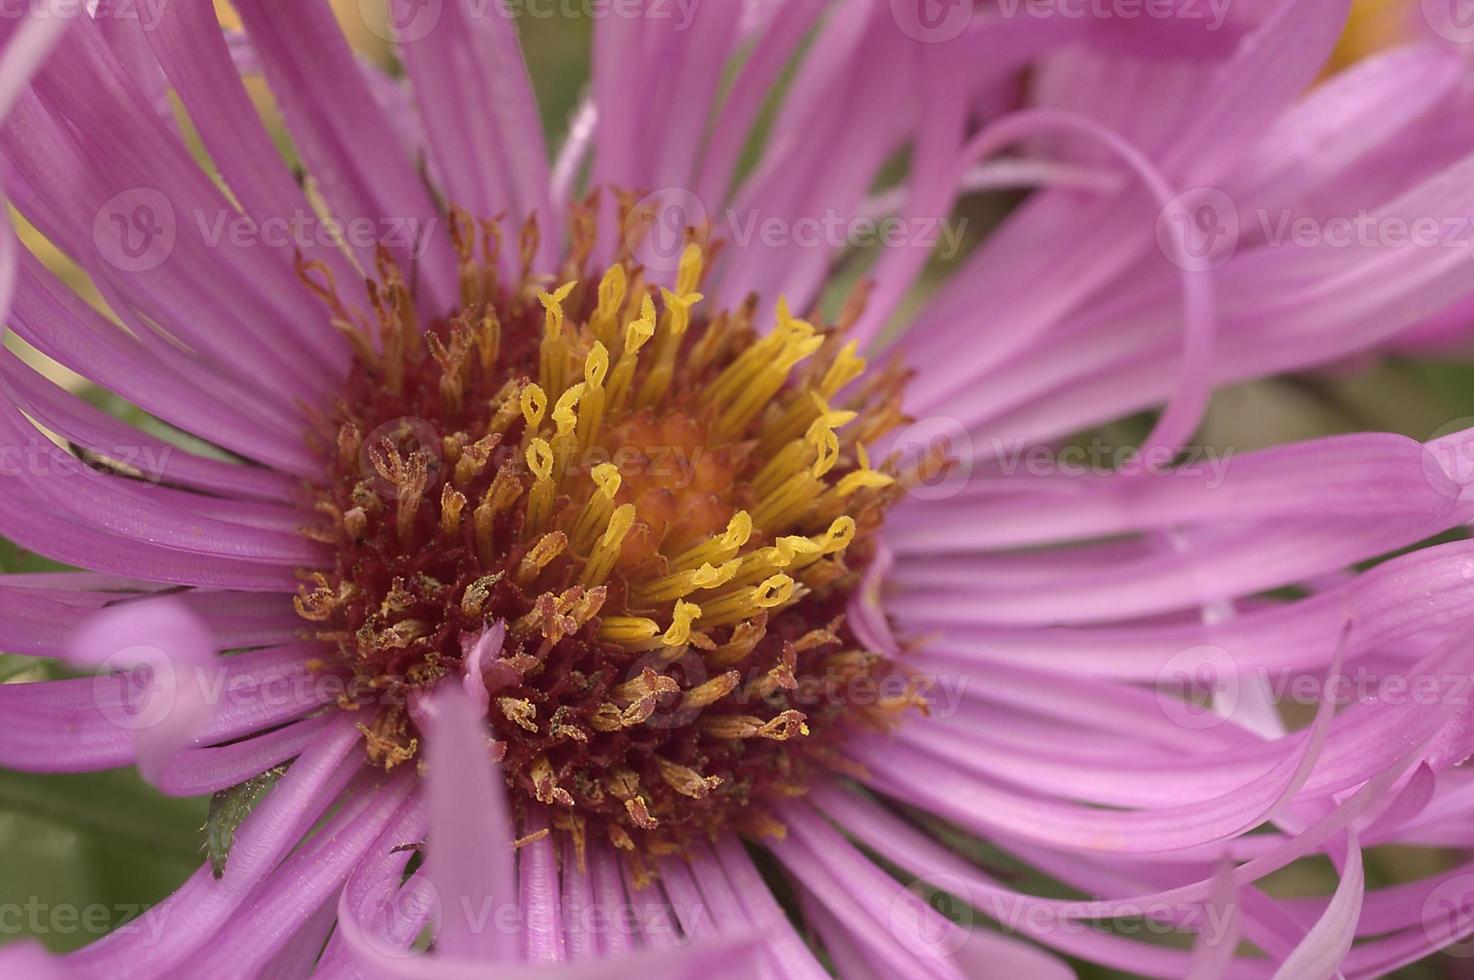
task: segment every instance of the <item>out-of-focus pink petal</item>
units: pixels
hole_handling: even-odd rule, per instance
[[[217,665],[215,643],[206,626],[182,603],[169,598],[116,605],[93,616],[74,637],[72,648],[76,662],[103,669],[130,672],[131,677],[147,685],[135,714],[121,713],[114,718],[120,740],[131,736],[136,748],[137,767],[148,781],[158,784],[171,760],[211,723],[218,705],[206,680]]]
[[[516,835],[497,768],[492,761],[484,718],[458,684],[446,684],[431,699],[426,739],[430,850],[426,867],[442,901],[441,924],[435,943],[440,956],[506,963],[517,959],[518,931],[505,929],[505,916],[498,914],[506,907],[517,908],[513,843]]]

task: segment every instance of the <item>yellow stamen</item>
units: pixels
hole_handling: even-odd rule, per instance
[[[640,349],[650,340],[654,333],[656,320],[653,302],[647,295],[644,299],[640,317],[629,325],[626,331],[624,347],[619,360],[609,380],[607,402],[610,411],[618,412],[623,410],[631,387],[638,361]]]
[[[535,434],[547,410],[548,398],[543,388],[535,383],[529,383],[522,390],[520,396],[520,403],[521,411],[525,420],[527,432]]]
[[[528,533],[536,533],[544,527],[551,514],[556,490],[553,478],[554,458],[552,450],[548,443],[540,438],[534,438],[526,452],[526,461],[535,478],[534,484],[529,494],[526,513],[526,528]]]
[[[595,490],[576,521],[571,536],[576,550],[586,551],[593,542],[594,536],[607,526],[614,509],[614,501],[622,482],[618,467],[611,463],[601,463],[592,470],[590,476],[595,484]]]
[[[693,242],[686,245],[679,262],[677,276],[677,292],[683,296],[693,294],[699,286],[704,268],[704,250],[697,244]]]
[[[662,643],[668,647],[679,647],[689,642],[692,629],[692,622],[703,615],[703,609],[694,603],[683,601],[677,601],[674,608],[672,624],[662,637]]]
[[[600,585],[606,580],[620,554],[623,542],[635,519],[635,507],[629,503],[617,508],[611,516],[608,527],[583,568],[581,582],[586,586]]]
[[[753,531],[753,522],[747,511],[738,511],[730,520],[724,532],[672,559],[671,568],[686,569],[708,563],[722,563],[733,557],[748,541]]]
[[[776,608],[787,604],[793,599],[796,587],[795,581],[787,574],[778,574],[770,577],[757,586],[739,590],[703,604],[703,625],[707,628],[730,624],[755,615],[758,611]]]
[[[618,342],[619,313],[625,298],[628,284],[625,269],[622,264],[614,264],[606,271],[599,284],[597,307],[590,321],[590,330],[597,342],[607,348]]]
[[[653,620],[641,617],[616,616],[603,618],[600,622],[598,635],[600,639],[610,642],[622,644],[635,644],[651,639],[660,633],[660,625]]]
[[[544,336],[540,348],[540,380],[544,389],[555,397],[565,389],[568,364],[569,346],[563,331],[565,316],[562,305],[575,286],[573,281],[559,287],[551,294],[539,290],[538,297],[545,310]]]
[[[597,439],[602,424],[607,395],[604,384],[610,365],[608,350],[602,342],[596,341],[585,362],[584,383],[584,393],[579,407],[578,424],[578,442],[580,449],[587,450]]]

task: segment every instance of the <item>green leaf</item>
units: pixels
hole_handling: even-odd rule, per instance
[[[215,793],[211,799],[204,829],[206,837],[205,849],[215,878],[220,878],[224,872],[237,829],[286,770],[288,765],[283,764],[230,788]]]
[[[199,830],[207,800],[168,798],[142,781],[131,768],[96,773],[47,775],[0,770],[0,907],[7,910],[6,932],[17,931],[37,938],[54,951],[68,951],[87,944],[166,897],[199,866]]]

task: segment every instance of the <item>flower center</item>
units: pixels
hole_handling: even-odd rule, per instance
[[[872,537],[899,488],[894,474],[872,467],[864,446],[900,421],[900,370],[871,372],[843,336],[848,320],[824,330],[791,315],[780,299],[772,329],[758,330],[757,300],[714,314],[700,310],[705,251],[692,242],[681,257],[675,290],[655,289],[626,254],[590,289],[574,259],[556,289],[528,275],[505,277],[494,227],[456,214],[451,226],[460,259],[461,310],[427,323],[418,315],[412,288],[386,257],[367,288],[376,323],[361,322],[346,310],[324,268],[305,263],[301,274],[323,297],[356,351],[355,367],[319,438],[330,465],[312,497],[324,523],[310,532],[335,548],[334,567],[307,571],[297,610],[333,648],[356,683],[343,708],[377,707],[364,726],[371,760],[391,768],[416,755],[415,693],[448,677],[482,695],[515,809],[542,806],[579,847],[594,832],[631,851],[669,854],[725,825],[750,834],[781,831],[768,805],[804,791],[814,770],[842,766],[835,746],[853,726],[886,727],[921,698],[900,666],[861,644],[846,623],[846,604],[873,550]]]

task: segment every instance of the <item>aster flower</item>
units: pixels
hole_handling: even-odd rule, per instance
[[[61,773],[134,764],[164,792],[254,801],[226,847],[142,921],[44,968],[72,975],[467,975],[487,968],[799,977],[1069,975],[1035,944],[1147,976],[1373,976],[1470,933],[1465,870],[1378,890],[1365,887],[1363,848],[1387,843],[1463,845],[1469,720],[1452,695],[1466,668],[1467,546],[1449,543],[1346,572],[1467,522],[1468,439],[1357,435],[1236,456],[1226,470],[1179,458],[1215,384],[1318,364],[1378,346],[1467,297],[1466,247],[1288,245],[1239,222],[1244,213],[1458,215],[1474,164],[1449,132],[1466,80],[1460,59],[1428,43],[1392,50],[1312,88],[1345,14],[1332,0],[1264,3],[1215,30],[973,12],[931,21],[898,2],[699,4],[679,19],[655,2],[597,24],[591,93],[551,164],[512,23],[497,4],[395,4],[402,82],[355,58],[324,4],[249,0],[230,38],[207,7],[170,3],[149,26],[105,6],[73,23],[16,102],[0,137],[0,184],[24,217],[88,275],[94,306],[23,251],[8,324],[21,341],[193,439],[166,439],[85,403],[7,351],[0,363],[0,444],[9,452],[0,534],[82,570],[0,579],[0,644],[102,674],[1,688],[0,764]],[[963,190],[1038,185],[916,313],[902,313],[937,235],[888,238],[857,287],[848,249],[860,227],[937,231]],[[1122,472],[1076,472],[1048,447],[1090,425],[1155,406],[1162,414]],[[1276,900],[1258,886],[1270,872],[1320,855],[1339,872],[1329,897]],[[285,167],[242,82],[262,73],[283,113],[303,176]],[[1087,896],[1046,899],[994,872],[981,841]],[[1311,681],[1313,716],[1291,732],[1273,709],[1272,670]],[[1430,701],[1340,694],[1353,666],[1428,688]],[[1104,929],[1114,919],[1190,935],[1191,951]],[[776,101],[755,165],[739,166],[765,106]],[[1211,712],[1180,696],[1181,680],[1215,689]],[[206,171],[182,139],[176,101],[211,163]],[[903,150],[907,176],[887,191],[878,178]]]

